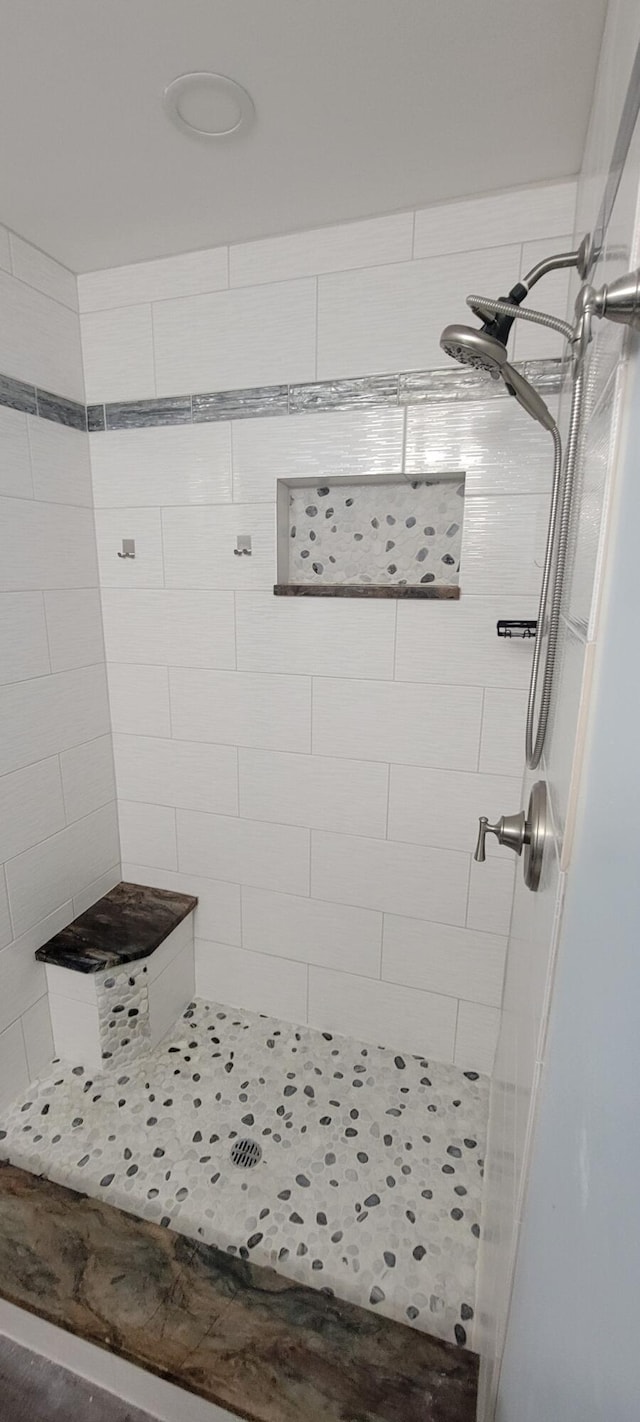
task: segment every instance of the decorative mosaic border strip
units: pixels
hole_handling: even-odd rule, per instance
[[[374,407],[401,407],[410,404],[458,399],[503,398],[505,388],[475,370],[424,370],[423,371],[301,384],[262,386],[243,389],[88,406],[88,429],[110,431],[151,426],[210,422],[317,412],[340,411]],[[560,389],[561,361],[555,359],[523,362],[517,367],[541,392],[554,393]]]
[[[8,376],[0,375],[0,405],[49,420],[80,430],[87,430],[87,413],[84,405]]]
[[[203,423],[292,414],[350,410],[374,407],[402,407],[414,404],[507,397],[504,386],[475,371],[464,368],[460,370],[430,370],[301,384],[279,385],[100,404],[83,405],[8,376],[0,375],[0,405],[90,432]],[[542,394],[558,393],[562,377],[562,360],[553,358],[516,363],[516,367]]]

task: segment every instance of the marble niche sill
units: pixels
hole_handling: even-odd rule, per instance
[[[375,1422],[474,1422],[476,1406],[478,1355],[284,1278],[272,1271],[181,1235],[8,1164],[0,1164],[0,1295],[10,1302],[252,1422],[343,1422],[355,1418]]]
[[[281,583],[273,585],[275,596],[302,597],[369,598],[413,599],[436,600],[460,600],[461,592],[459,585],[435,584],[416,585],[380,584],[343,584]]]
[[[151,955],[197,906],[197,898],[188,895],[122,881],[65,928],[37,950],[35,956],[44,963],[86,974],[91,974],[118,967]]]

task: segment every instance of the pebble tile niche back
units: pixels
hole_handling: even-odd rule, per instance
[[[279,480],[277,498],[278,526],[278,580],[274,589],[275,595],[458,598],[465,486],[463,472],[455,472],[410,481],[401,474],[357,479],[335,478],[323,484],[311,479]]]

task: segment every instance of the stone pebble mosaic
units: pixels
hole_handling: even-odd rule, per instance
[[[488,1100],[488,1077],[443,1064],[198,1000],[191,1005],[160,1046],[123,1068],[91,1073],[81,1065],[54,1064],[0,1119],[0,1158],[171,1229],[206,1242],[446,1340],[474,1347],[475,1283]],[[261,1153],[258,1163],[244,1168],[233,1163],[232,1152],[250,1158]],[[261,1149],[237,1150],[246,1139]]]
[[[94,975],[95,983],[101,1053],[105,1063],[110,1061],[119,1068],[132,1063],[150,1044],[150,1032],[148,986],[148,964],[135,962],[125,967],[110,969]]]
[[[414,585],[432,583],[458,585],[463,523],[464,483],[460,478],[423,481],[398,480],[379,483],[322,484],[315,487],[292,487],[289,496],[289,582],[306,582]]]

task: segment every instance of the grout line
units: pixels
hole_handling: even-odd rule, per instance
[[[233,622],[234,654],[234,666],[231,670],[238,671],[238,653],[237,622],[237,606],[236,602],[237,594],[237,590],[232,590]]]
[[[223,501],[227,504],[234,507],[240,502],[236,500],[236,486],[234,438],[234,419],[229,422],[229,454],[230,462],[231,490],[230,499]]]
[[[312,894],[313,851],[313,827],[304,827],[304,831],[308,836],[308,887],[307,894],[302,896],[311,900]]]
[[[53,664],[53,660],[51,654],[51,645],[48,621],[46,596],[44,590],[40,594],[42,601],[42,608],[45,637],[47,648],[47,655],[49,663],[49,675],[54,675]],[[43,679],[42,677],[32,677],[24,680],[38,680]],[[23,682],[17,682],[7,684],[11,685],[19,685]]]
[[[160,552],[161,563],[162,567],[162,581],[161,588],[167,589],[166,576],[165,549],[164,536],[164,517],[167,510],[164,506],[160,506],[158,510],[159,514]],[[124,591],[130,591],[134,589],[125,587]],[[114,512],[119,512],[115,509]],[[136,584],[134,586],[141,586]]]
[[[30,761],[15,767],[11,770],[2,773],[0,780],[6,775],[15,774],[39,764],[41,764],[48,760],[54,759],[59,755],[67,754],[82,747],[92,744],[97,741],[107,738],[111,733],[110,728],[89,739],[90,740],[75,743],[70,746],[64,747],[58,752],[53,751],[49,754],[43,756],[39,756],[36,760]]]
[[[318,351],[319,329],[319,276],[316,274],[315,281],[315,362],[314,364],[315,378],[316,383],[318,379]]]
[[[232,946],[243,948],[245,948],[244,939],[244,907],[243,900],[244,898],[243,889],[247,886],[239,885],[239,931],[240,943]]]
[[[460,999],[458,998],[456,1002],[456,1007],[454,1028],[453,1037],[453,1044],[452,1057],[455,1063],[455,1058],[458,1042],[458,1032],[460,1012]]]
[[[218,875],[208,875],[201,872],[196,873],[187,869],[171,870],[152,865],[144,865],[129,856],[124,862],[130,865],[135,865],[143,870],[152,872],[154,867],[163,873],[181,873],[184,877],[201,879],[213,884],[230,884],[241,889],[246,888],[259,892],[273,894],[287,898],[301,899],[308,898],[310,902],[325,905],[330,905],[339,909],[353,909],[375,915],[382,920],[384,914],[391,911],[372,908],[370,904],[355,904],[344,901],[322,897],[318,894],[304,895],[298,891],[279,889],[265,889],[263,885],[254,884],[234,879],[222,878]],[[464,929],[464,924],[445,922],[441,920],[420,918],[406,914],[393,914],[397,917],[406,918],[435,927],[453,928]],[[492,934],[491,936],[506,938],[505,934]],[[477,930],[477,933],[486,934],[487,930]],[[375,975],[359,974],[364,977],[373,976],[375,981]],[[340,969],[330,969],[330,971],[340,972]],[[190,813],[208,813],[206,812],[186,812]],[[317,964],[316,966],[326,966],[326,964]],[[428,991],[426,988],[419,991]],[[310,833],[317,833],[316,830]]]
[[[156,355],[155,331],[154,314],[154,304],[152,300],[148,303],[140,303],[140,305],[148,305],[150,314],[150,324],[151,346],[153,374],[153,379],[155,398],[158,398],[157,376]],[[105,432],[106,430],[106,416],[105,418]],[[191,396],[190,399],[190,410],[191,408]]]
[[[312,968],[328,972],[340,978],[347,977],[366,984],[380,983],[388,987],[397,987],[424,997],[446,999],[456,1003],[456,1026],[460,1001],[465,1001],[475,1006],[487,1007],[491,1010],[500,1011],[496,1008],[492,1010],[487,1003],[480,1003],[473,999],[461,999],[453,993],[424,988],[415,988],[412,984],[399,982],[388,979],[381,979],[376,976],[341,968],[327,967],[326,962],[296,958],[286,955],[254,949],[243,948],[243,951],[254,954],[262,959],[271,960],[277,963],[287,962],[304,966],[308,970]],[[241,945],[227,943],[222,939],[206,938],[200,932],[196,937],[198,942],[230,948],[231,951],[237,950]],[[153,871],[154,866],[140,866]]]
[[[60,752],[54,757],[58,763],[58,770],[63,809],[65,821],[65,827],[72,823],[69,818],[67,803],[64,786],[64,780],[61,755],[62,757],[62,752]],[[115,778],[114,776],[114,793],[116,793]],[[42,841],[38,841],[40,844]]]
[[[454,683],[422,681],[416,682],[405,679],[395,679],[391,676],[386,677],[380,676],[375,677],[355,676],[350,672],[339,671],[321,672],[285,672],[244,667],[238,668],[223,666],[179,664],[163,662],[145,662],[138,659],[130,661],[112,657],[108,659],[107,665],[138,667],[143,666],[170,666],[172,670],[180,672],[187,671],[205,672],[214,675],[229,675],[235,671],[239,675],[259,676],[291,679],[295,677],[301,679],[336,680],[342,683],[352,681],[367,683],[381,684],[386,688],[391,685],[407,688],[411,687],[424,692],[425,688],[449,689],[457,693],[460,689],[477,691],[492,690],[526,693],[526,687],[485,686],[480,683]],[[139,589],[143,592],[153,591],[160,592],[164,589]],[[450,768],[465,769],[462,767],[439,767],[431,766],[426,768]],[[105,591],[111,592],[119,590],[110,588]],[[102,665],[102,663],[93,663],[87,665]],[[69,670],[81,670],[85,668],[75,668]],[[467,767],[472,772],[474,767]]]
[[[9,923],[11,934],[10,943],[17,941],[14,917],[9,892],[9,888],[6,873],[6,868],[3,863],[0,867],[0,886],[4,886],[4,894],[7,907],[7,912],[9,919]]]
[[[42,502],[35,499],[35,485],[33,473],[33,455],[30,419],[37,418],[37,412],[35,416],[30,416],[25,413],[25,418],[29,467],[29,477],[31,489],[31,501]],[[37,411],[37,395],[36,397],[36,413]]]
[[[392,765],[388,762],[386,765],[387,776],[386,777],[386,806],[385,829],[384,839],[391,842],[389,834],[390,804],[391,774]]]
[[[21,1013],[19,1017],[16,1021],[19,1021],[25,1059],[25,1063],[27,1068],[27,1073],[31,1081],[32,1073],[27,1048],[27,1044],[24,1029],[24,1013]],[[45,992],[44,996],[46,997],[48,1003],[48,993]],[[36,1005],[32,1003],[30,1006]],[[29,1010],[28,1007],[25,1012]]]
[[[35,493],[30,499],[17,495],[0,495],[4,503],[30,504],[34,503],[40,508],[50,509],[71,509],[93,514],[95,511],[92,503],[81,504],[68,501],[36,498]],[[3,591],[27,591],[31,590],[21,587],[16,589],[4,588]],[[47,591],[57,591],[64,590],[57,586],[40,590]],[[76,587],[66,590],[77,591]],[[88,586],[97,586],[93,584]]]
[[[399,601],[396,601],[392,604],[394,613],[393,620],[392,651],[390,681],[396,683],[396,673],[398,644],[397,632],[398,634],[398,613]]]
[[[465,901],[464,922],[463,928],[469,929],[469,912],[471,888],[471,883],[473,860],[469,854],[467,877],[467,888]],[[475,932],[477,930],[473,929],[471,931]]]
[[[482,696],[479,731],[478,738],[478,749],[476,767],[476,773],[481,773],[480,769],[482,754],[482,740],[484,727],[485,705],[485,699],[487,687],[482,687]]]
[[[375,844],[418,849],[469,858],[471,852],[435,842],[394,837],[386,838],[382,835],[365,834],[342,829],[329,830],[295,820],[274,819],[238,812],[215,809],[205,809],[181,804],[177,805],[159,798],[151,799],[142,796],[123,793],[117,799],[132,804],[146,805],[152,808],[175,809],[207,817],[240,820],[246,824],[298,830],[310,834],[319,833],[348,840],[365,839]],[[165,740],[166,738],[141,736],[135,733],[114,732],[114,740]],[[212,747],[233,750],[233,746],[222,746],[210,742],[174,741],[176,745],[186,745],[202,749]],[[488,848],[488,862],[502,864],[509,868],[510,863],[506,856]],[[496,937],[507,938],[508,930],[474,929],[478,933]],[[416,914],[398,914],[399,917],[415,918]],[[245,747],[238,747],[239,751],[256,749]],[[315,897],[311,893],[297,897]],[[114,803],[111,797],[104,804]],[[451,925],[465,928],[466,925]],[[427,918],[427,922],[438,921]],[[383,910],[371,910],[379,913]],[[514,783],[521,783],[514,778]],[[44,760],[56,758],[52,756]]]
[[[20,236],[11,229],[6,229],[9,235],[10,271],[8,275],[22,286],[53,302],[64,310],[70,312],[78,318],[80,314],[78,305],[70,305],[59,297],[55,296],[49,291],[35,285],[16,273],[14,269],[13,244],[11,238]],[[58,266],[75,278],[77,291],[77,275],[51,257],[42,249],[37,247],[23,238],[19,238],[25,245],[32,247],[49,261]]]
[[[100,805],[95,807],[59,829],[43,837],[34,844],[22,850],[6,859],[5,866],[13,863],[47,843],[62,835],[83,822],[92,818],[111,806],[115,806],[117,811],[117,800],[113,798]]]
[[[246,748],[237,746],[231,748],[235,750],[236,787],[237,807],[237,814],[238,818],[251,818],[243,816],[241,806],[242,801],[241,790],[240,767],[240,754],[241,750]],[[195,745],[200,743],[191,743]]]
[[[173,740],[173,718],[172,697],[171,668],[165,665],[164,669],[166,673],[167,701],[169,732],[168,738]],[[152,737],[152,739],[168,739],[164,737]],[[135,733],[119,733],[122,734],[137,734]],[[114,732],[112,726],[112,734],[119,734]],[[111,664],[114,665],[128,665],[126,664]],[[107,682],[108,680],[108,669],[107,671]]]

